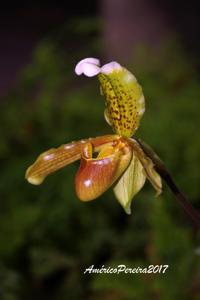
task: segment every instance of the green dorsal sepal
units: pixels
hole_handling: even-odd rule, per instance
[[[101,89],[106,101],[106,118],[107,122],[111,125],[115,133],[128,137],[132,136],[139,126],[140,120],[145,110],[145,103],[143,94],[141,86],[138,83],[134,75],[122,66],[115,62],[111,62],[101,68],[101,73],[98,74],[99,82],[100,80]]]

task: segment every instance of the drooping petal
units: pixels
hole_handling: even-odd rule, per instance
[[[79,159],[80,159],[81,148],[82,144],[78,142],[76,143],[71,143],[64,145],[63,145],[56,149],[56,148],[51,149],[41,154],[37,159],[34,164],[29,167],[26,172],[26,179],[31,183],[35,185],[38,185],[42,183],[46,176],[67,165]]]
[[[122,206],[128,215],[131,213],[131,203],[133,199],[134,196],[140,191],[144,184],[146,179],[146,176],[142,165],[136,156],[133,153],[132,158],[130,164],[127,169],[121,177],[114,188],[114,193],[117,199]]]
[[[25,177],[31,183],[35,185],[41,184],[46,177],[46,176],[67,165],[81,158],[81,151],[84,144],[88,143],[88,141],[92,142],[94,147],[94,151],[101,151],[102,145],[111,143],[118,136],[114,135],[107,135],[99,137],[87,139],[62,145],[57,148],[53,148],[41,154],[34,163],[27,169]]]
[[[106,146],[100,151],[98,157],[94,158],[86,156],[91,153],[91,145],[89,144],[86,145],[85,149],[83,149],[82,157],[80,167],[76,175],[75,182],[75,186],[77,195],[80,200],[84,201],[88,201],[93,200],[98,197],[106,191],[118,178],[125,170],[128,166],[130,162],[132,154],[130,147],[126,145],[121,145],[119,142],[119,145],[115,146],[110,145]]]
[[[141,147],[135,139],[129,139],[133,149],[133,152],[137,158],[138,158],[142,165],[144,169],[146,175],[148,179],[156,190],[156,195],[158,196],[162,191],[162,181],[160,176],[156,171],[154,167],[154,165],[152,161],[144,152]]]
[[[101,67],[101,72],[98,76],[101,85],[101,89],[106,99],[106,120],[112,127],[115,133],[128,137],[132,136],[137,129],[139,125],[140,120],[145,110],[145,103],[144,98],[141,87],[138,83],[134,75],[126,69],[116,62],[112,62]]]

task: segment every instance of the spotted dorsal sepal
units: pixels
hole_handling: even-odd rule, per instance
[[[103,66],[101,72],[98,76],[103,94],[106,100],[106,119],[113,129],[115,133],[128,137],[132,136],[137,129],[139,125],[140,120],[145,110],[145,103],[144,98],[141,87],[138,83],[135,77],[129,71],[118,64],[113,62]]]

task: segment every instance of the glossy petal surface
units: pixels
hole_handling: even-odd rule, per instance
[[[34,163],[27,169],[25,177],[31,183],[35,185],[41,184],[46,177],[46,176],[71,163],[79,159],[80,159],[83,145],[91,141],[94,147],[94,151],[100,151],[103,145],[111,143],[117,136],[113,135],[108,135],[104,136],[91,139],[87,139],[62,145],[57,148],[53,148],[41,154]]]
[[[106,146],[100,151],[98,157],[94,158],[89,157],[86,155],[91,153],[91,146],[86,144],[86,148],[83,151],[80,167],[76,175],[75,182],[75,186],[77,195],[80,200],[85,201],[89,201],[94,199],[98,197],[106,191],[117,179],[125,170],[128,166],[131,159],[132,153],[129,146],[119,143],[118,145],[110,146]]]

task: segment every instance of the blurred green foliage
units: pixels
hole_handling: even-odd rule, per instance
[[[75,77],[73,70],[75,62],[84,56],[69,58],[53,42],[47,41],[39,45],[34,53],[33,63],[26,67],[18,82],[18,86],[1,100],[0,153],[1,164],[0,197],[0,300],[43,299],[63,300],[68,299],[89,299],[130,300],[134,299],[195,300],[200,299],[200,263],[198,234],[165,186],[161,197],[155,199],[153,190],[148,183],[135,199],[132,216],[126,216],[110,190],[94,202],[82,203],[74,196],[73,179],[79,163],[69,166],[52,175],[39,187],[32,186],[24,180],[24,174],[26,169],[42,151],[78,139],[105,134],[111,132],[103,118],[104,102],[99,93],[97,81]],[[196,207],[199,207],[200,191],[200,173],[199,169],[200,153],[200,144],[198,128],[200,128],[200,88],[197,76],[190,60],[177,46],[166,47],[158,54],[140,49],[129,67],[142,84],[146,98],[146,112],[137,135],[151,145],[164,160],[175,180]],[[169,268],[165,274],[127,274],[113,275],[83,274],[84,270],[93,264],[97,267],[102,265],[114,267],[120,264],[125,264],[129,267],[145,267],[151,264],[157,265],[168,264]]]

